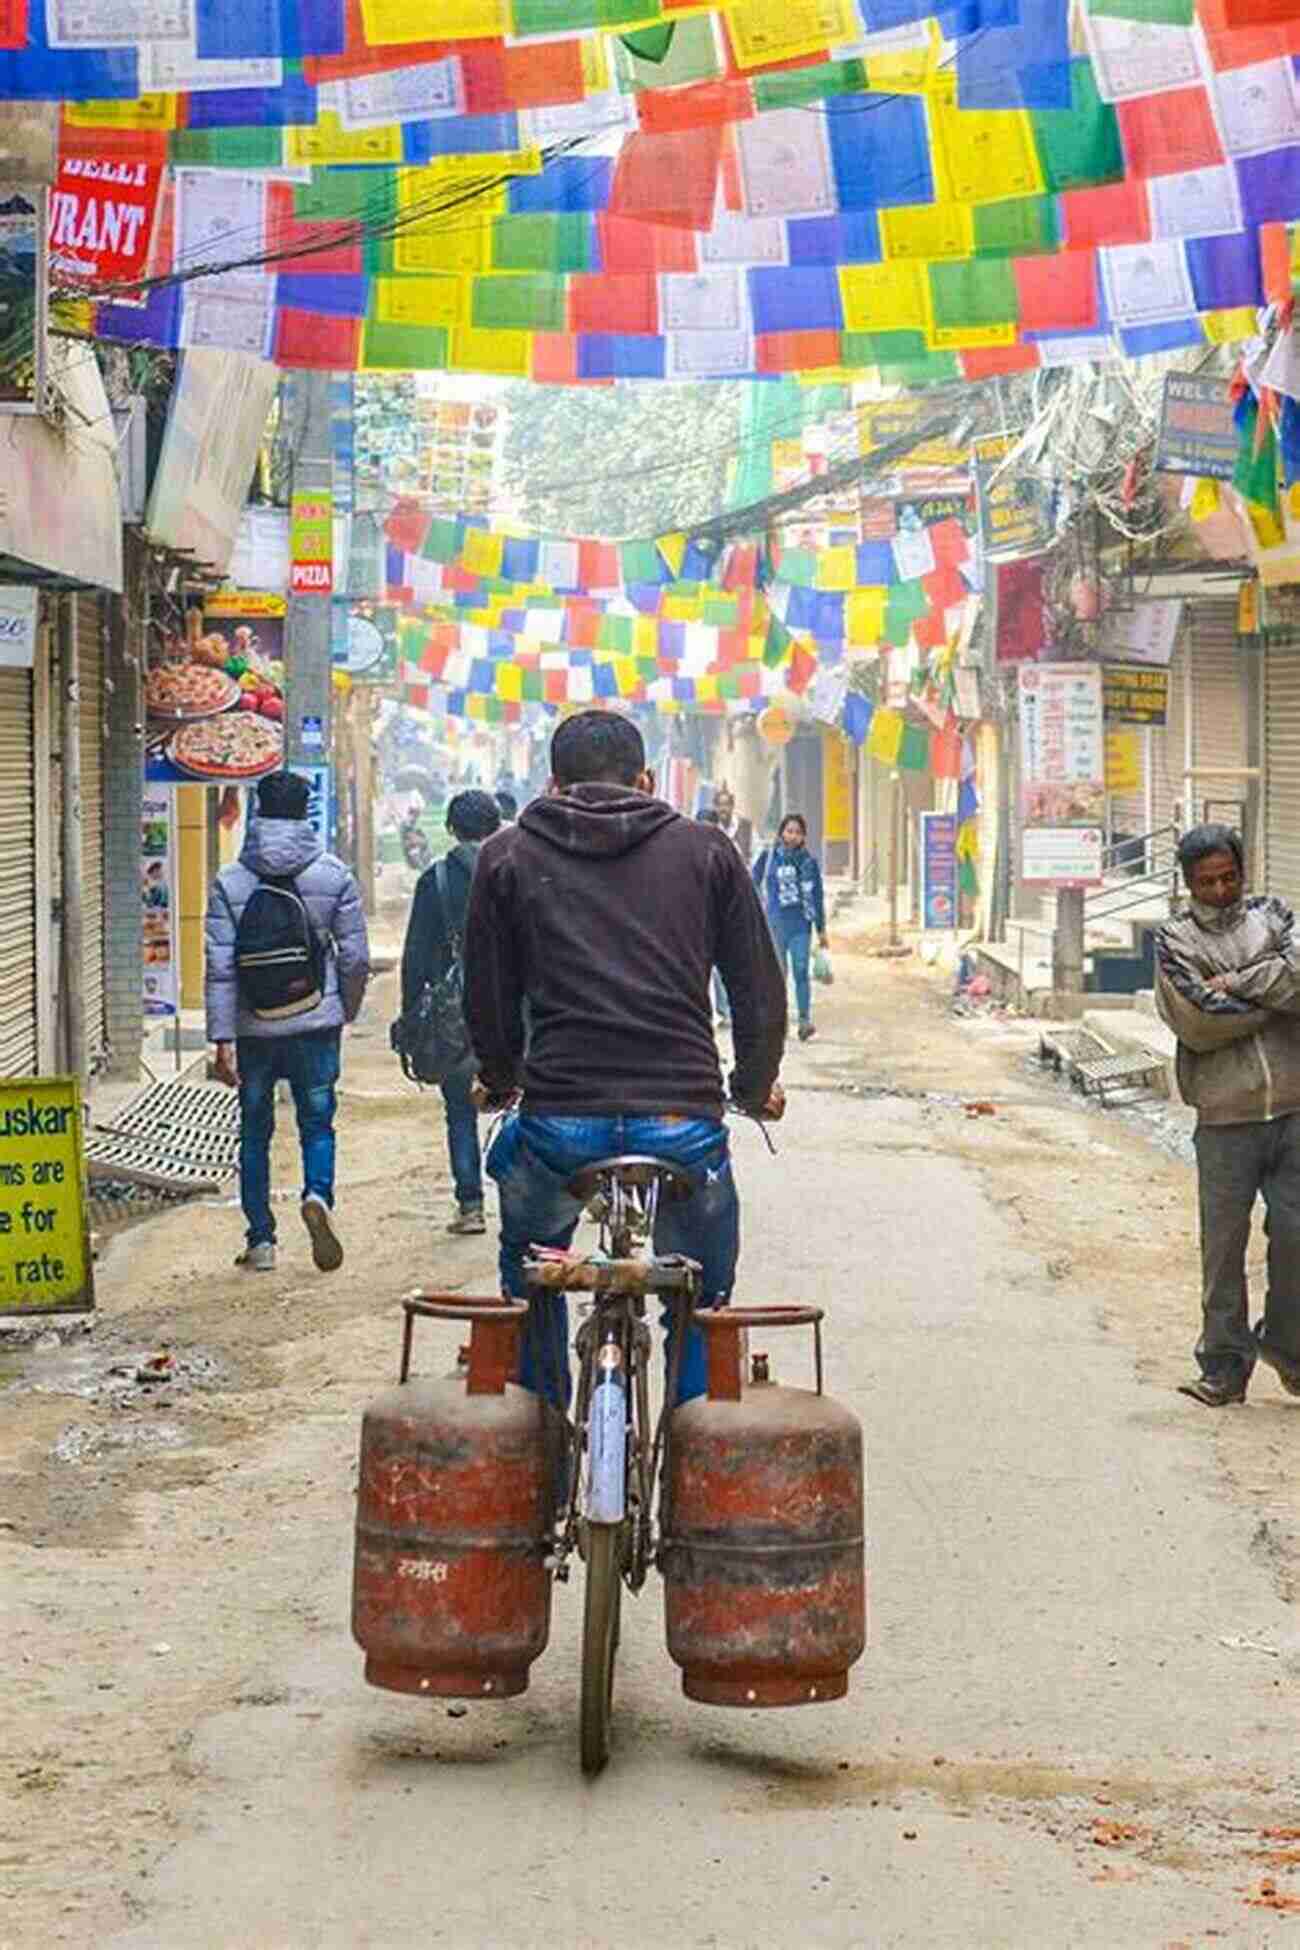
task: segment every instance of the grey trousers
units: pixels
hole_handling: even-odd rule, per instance
[[[1300,1112],[1272,1120],[1231,1125],[1200,1126],[1194,1135],[1198,1166],[1203,1291],[1203,1325],[1195,1355],[1206,1378],[1232,1382],[1250,1375],[1258,1347],[1249,1325],[1246,1260],[1255,1197],[1264,1198],[1267,1245],[1267,1293],[1261,1331],[1268,1345],[1300,1367]]]

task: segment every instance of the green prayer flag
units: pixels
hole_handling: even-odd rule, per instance
[[[920,390],[930,385],[945,384],[963,377],[956,353],[928,352],[925,357],[901,361],[881,360],[878,368],[881,383],[901,386],[910,390]]]
[[[1018,315],[1018,297],[1014,273],[1009,261],[997,259],[969,259],[949,262],[931,262],[928,268],[935,328],[981,328],[1014,322]]]
[[[398,325],[366,321],[362,344],[362,364],[367,367],[396,371],[437,370],[446,368],[448,354],[448,332],[441,327]]]
[[[510,214],[493,221],[491,247],[493,269],[501,271],[546,271],[560,274],[583,273],[596,267],[592,218],[585,212]]]
[[[975,206],[973,212],[976,255],[1016,257],[1056,251],[1059,239],[1055,197],[1046,195],[1011,199]]]
[[[737,597],[730,592],[706,591],[701,606],[701,622],[720,628],[734,628],[738,620],[739,606]]]
[[[1278,451],[1274,427],[1269,423],[1256,451],[1256,432],[1258,420],[1258,406],[1252,397],[1246,406],[1239,429],[1240,441],[1232,484],[1246,500],[1276,513],[1280,512],[1280,494],[1278,482]]]
[[[639,54],[633,44],[642,41],[642,33],[622,37],[614,43],[622,87],[630,91],[680,87],[719,76],[723,71],[712,17],[706,14],[686,17],[672,24],[671,38],[664,54],[656,59]],[[655,5],[642,7],[642,18],[658,11]]]
[[[433,517],[420,551],[423,559],[444,564],[454,562],[459,552],[461,535],[458,523],[454,519]]]
[[[807,106],[822,100],[865,92],[868,86],[865,65],[861,60],[853,59],[792,70],[788,72],[755,76],[753,87],[755,104],[760,112],[778,108]]]
[[[847,368],[872,366],[884,361],[924,360],[929,352],[923,332],[919,330],[900,329],[888,331],[846,331],[841,333],[841,361]]]
[[[661,65],[667,57],[672,46],[676,30],[676,23],[666,23],[621,36],[622,44],[638,59],[656,65]]]
[[[329,222],[361,219],[380,221],[396,211],[396,170],[387,168],[357,168],[313,168],[311,182],[294,187],[294,217],[303,221]]]
[[[808,549],[787,549],[782,552],[778,573],[781,581],[794,586],[811,587],[815,585],[818,560],[816,552]]]
[[[930,762],[930,730],[926,727],[910,722],[905,724],[897,762],[901,770],[928,771]]]
[[[541,670],[526,669],[521,672],[521,686],[522,702],[544,702],[544,678]]]
[[[242,170],[277,168],[283,163],[283,130],[279,127],[239,127],[207,130],[179,130],[171,132],[168,147],[169,160],[176,166],[221,167]]]
[[[786,660],[793,640],[791,634],[774,612],[769,618],[763,653],[764,666],[774,668]]]
[[[1089,0],[1088,12],[1098,17],[1124,19],[1150,24],[1180,26],[1190,26],[1194,18],[1194,0]]]
[[[1100,99],[1090,59],[1081,56],[1070,63],[1071,101],[1070,109],[1030,110],[1031,123],[1048,193],[1098,186],[1123,179],[1125,172],[1118,120],[1114,106]]]
[[[622,578],[625,586],[632,583],[659,583],[662,569],[662,560],[653,540],[631,540],[618,544]]]
[[[477,328],[563,332],[567,324],[567,285],[562,277],[538,273],[530,275],[494,274],[473,278],[471,305],[471,324]]]
[[[968,858],[962,857],[958,863],[958,876],[959,888],[962,893],[973,898],[978,895],[978,878],[975,863]]]

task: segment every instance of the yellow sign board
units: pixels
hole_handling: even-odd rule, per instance
[[[836,731],[827,730],[822,733],[823,755],[823,838],[828,843],[847,842],[851,836],[852,804],[852,778],[849,757],[849,740]]]
[[[94,1303],[86,1198],[86,1178],[80,1085],[74,1077],[0,1079],[0,1315],[88,1310]]]
[[[1118,794],[1134,793],[1142,788],[1142,770],[1139,734],[1136,730],[1116,731],[1106,732],[1105,749],[1105,780],[1107,792]]]

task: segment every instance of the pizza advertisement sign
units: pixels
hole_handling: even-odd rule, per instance
[[[292,594],[330,596],[333,592],[333,496],[330,490],[317,490],[309,492],[297,491],[292,496],[290,527],[291,572],[290,588]]]
[[[1097,886],[1102,881],[1102,837],[1105,821],[1105,730],[1101,667],[1093,662],[1019,665],[1019,702],[1022,814],[1022,878],[1028,883],[1061,888]]]
[[[229,595],[212,598],[201,618],[195,613],[185,638],[170,638],[145,674],[146,784],[155,787],[192,783],[229,784],[251,783],[284,763],[284,614],[271,613],[257,600],[245,610]]]

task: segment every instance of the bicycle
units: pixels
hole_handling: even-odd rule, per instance
[[[583,1772],[597,1774],[609,1758],[614,1671],[618,1647],[622,1588],[638,1593],[656,1557],[655,1502],[678,1385],[684,1337],[701,1292],[701,1268],[685,1256],[646,1256],[662,1200],[689,1198],[697,1188],[688,1173],[666,1160],[625,1154],[596,1162],[576,1173],[568,1188],[598,1221],[601,1241],[595,1253],[536,1249],[524,1267],[534,1289],[591,1293],[590,1308],[575,1337],[579,1364],[565,1480],[548,1567],[563,1583],[575,1552],[586,1565],[581,1662],[580,1749]],[[673,1340],[663,1406],[651,1429],[649,1381],[650,1330],[645,1318],[648,1295],[671,1303]],[[530,1311],[528,1332],[536,1329],[535,1313]]]

